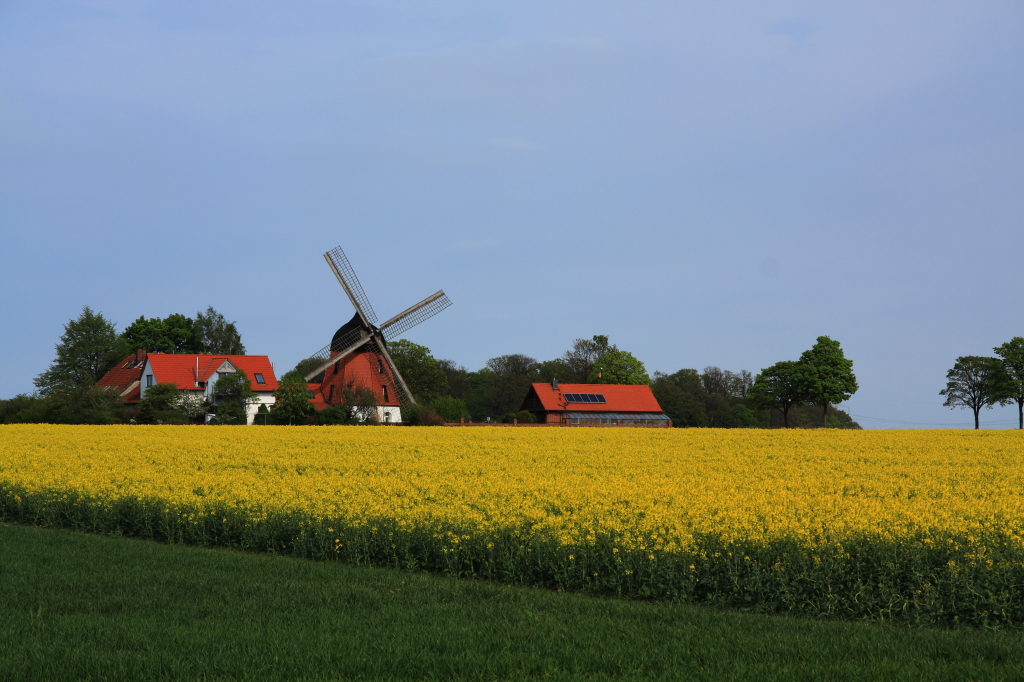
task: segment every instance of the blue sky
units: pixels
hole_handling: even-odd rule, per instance
[[[270,355],[280,373],[323,344],[352,311],[320,254],[342,244],[382,320],[442,287],[455,304],[407,337],[476,370],[490,357],[519,351],[543,360],[562,354],[576,338],[604,334],[657,371],[712,365],[754,371],[800,354],[821,334],[840,340],[862,387],[844,407],[866,428],[972,424],[969,412],[941,407],[945,373],[958,355],[983,354],[1024,331],[1021,268],[1024,247],[1024,4],[1019,2],[775,3],[6,2],[0,3],[0,351],[0,397],[31,391],[33,377],[47,367],[63,325],[87,304],[124,326],[136,318],[194,313],[211,305],[237,323],[249,352]],[[1015,426],[1015,407],[982,413],[992,427]]]

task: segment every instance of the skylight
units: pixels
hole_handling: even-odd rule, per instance
[[[267,383],[265,381],[262,373],[254,373],[254,376],[258,384],[263,384]]]

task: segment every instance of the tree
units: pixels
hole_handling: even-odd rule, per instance
[[[642,362],[626,351],[612,349],[604,353],[594,364],[587,379],[588,383],[609,384],[650,384],[651,381]]]
[[[747,400],[760,409],[777,409],[783,414],[784,426],[789,427],[788,415],[791,408],[803,404],[806,400],[806,395],[801,379],[801,368],[800,363],[793,361],[782,361],[762,370],[760,374],[756,376],[753,384],[747,394]]]
[[[353,425],[377,423],[377,404],[375,394],[371,389],[364,387],[355,387],[354,382],[349,382],[342,391],[340,398],[340,403],[327,408],[318,413],[317,418],[320,425]]]
[[[943,405],[951,408],[966,407],[973,411],[976,430],[980,428],[979,413],[982,408],[991,408],[994,403],[998,401],[997,381],[1002,368],[1000,361],[995,358],[976,356],[962,356],[957,358],[953,368],[947,372],[947,385],[939,394],[947,397]]]
[[[193,324],[194,334],[194,345],[196,352],[203,353],[230,355],[245,355],[245,349],[238,331],[234,322],[227,322],[223,315],[219,313],[209,306],[205,313],[198,313]]]
[[[275,400],[274,412],[275,420],[283,422],[287,420],[289,426],[296,422],[305,424],[309,415],[315,410],[310,402],[307,384],[302,375],[295,371],[285,373],[278,385],[278,389],[274,392]]]
[[[996,393],[996,397],[1000,404],[1010,404],[1015,402],[1018,406],[1019,422],[1019,428],[1024,430],[1024,338],[1019,336],[993,349],[999,358],[1002,365]]]
[[[126,341],[131,349],[142,348],[150,352],[177,353],[190,353],[197,352],[194,323],[192,319],[176,313],[164,319],[140,317],[122,332],[122,336]]]
[[[589,340],[579,338],[574,340],[572,348],[563,355],[561,360],[570,371],[569,375],[557,378],[566,383],[587,383],[595,362],[608,352],[616,347],[609,345],[609,338],[604,335],[596,335]]]
[[[701,384],[700,374],[694,369],[682,369],[670,375],[657,371],[651,384],[651,389],[663,410],[670,418],[675,427],[706,427],[710,425],[705,406],[705,392]]]
[[[496,417],[519,409],[532,383],[538,380],[538,363],[534,358],[520,354],[511,354],[489,359],[484,368],[475,373],[473,402],[469,406],[475,417],[480,416]]]
[[[80,316],[64,325],[64,333],[56,347],[56,358],[49,368],[35,379],[34,383],[45,397],[63,391],[70,391],[79,387],[94,385],[115,364],[122,359],[122,347],[119,342],[114,323],[109,321],[100,313],[93,312],[89,306],[84,306]]]
[[[258,402],[259,398],[252,389],[250,380],[244,370],[238,369],[217,379],[214,388],[215,402],[217,406],[217,424],[247,424],[247,407]]]
[[[826,336],[819,336],[812,348],[802,353],[799,362],[799,376],[807,402],[822,407],[822,425],[827,427],[828,405],[844,402],[859,389],[852,368],[853,362],[845,358],[839,343]]]
[[[436,413],[444,418],[444,422],[453,423],[458,422],[462,419],[469,417],[469,413],[464,401],[452,396],[442,396],[434,401],[431,405]]]
[[[388,344],[388,349],[396,368],[403,378],[415,398],[419,402],[430,403],[448,392],[447,375],[427,347],[405,340],[398,340]]]
[[[448,386],[448,395],[461,400],[466,401],[471,398],[473,391],[473,384],[472,373],[467,370],[464,366],[458,365],[452,360],[443,359],[439,361],[439,366],[446,375]]]

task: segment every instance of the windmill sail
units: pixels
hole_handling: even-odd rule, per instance
[[[349,297],[353,305],[367,323],[373,325],[377,324],[377,318],[356,274],[340,246],[325,253],[324,257]]]
[[[386,339],[390,341],[412,328],[452,305],[443,290],[436,293],[411,307],[382,324],[380,328]]]
[[[310,359],[318,361],[316,367],[305,374],[305,380],[309,381],[333,365],[346,357],[363,345],[371,338],[362,329],[353,329],[341,338],[336,340],[316,353],[310,356]]]

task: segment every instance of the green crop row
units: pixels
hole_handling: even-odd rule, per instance
[[[713,534],[700,535],[687,551],[628,551],[618,537],[601,533],[587,544],[565,545],[528,527],[485,533],[473,528],[426,524],[411,528],[387,518],[353,521],[342,518],[316,519],[298,512],[269,512],[221,504],[173,505],[159,499],[94,499],[73,491],[29,492],[19,487],[0,483],[0,519],[7,522],[149,539],[168,543],[219,547],[365,565],[429,571],[445,575],[621,597],[699,603],[765,613],[790,613],[813,617],[902,621],[917,625],[1016,627],[1024,626],[1024,555],[1019,544],[995,530],[980,538],[907,536],[896,542],[866,535],[821,542],[813,547],[795,541],[779,540],[767,543],[725,540]]]

